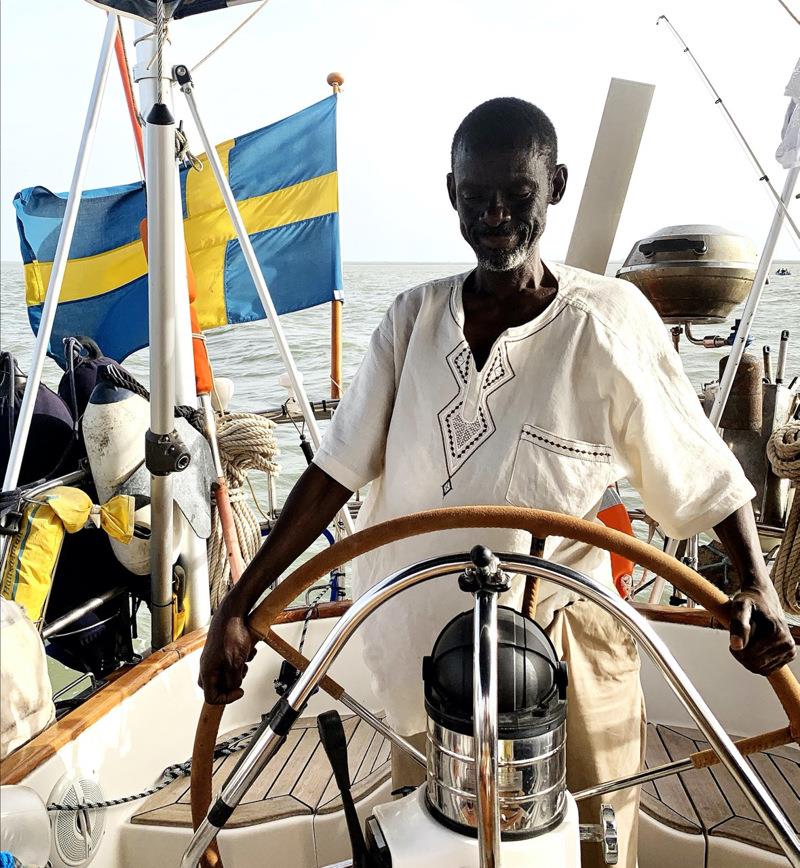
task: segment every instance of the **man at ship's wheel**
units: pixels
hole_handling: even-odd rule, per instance
[[[494,99],[467,115],[454,136],[447,189],[464,237],[477,256],[477,266],[467,273],[424,284],[398,296],[374,333],[366,357],[338,409],[318,453],[289,496],[275,528],[240,582],[228,593],[213,620],[201,664],[201,682],[210,703],[235,701],[252,648],[245,618],[265,589],[315,540],[355,491],[372,482],[357,522],[362,527],[409,513],[444,506],[511,503],[595,519],[606,488],[624,478],[640,493],[646,510],[670,537],[682,539],[714,527],[741,578],[742,588],[732,605],[730,650],[747,668],[765,675],[794,658],[794,645],[762,558],[750,502],[755,493],[734,457],[706,418],[656,313],[633,284],[541,260],[539,246],[549,205],[560,202],[567,184],[567,168],[557,163],[556,134],[550,121],[537,107],[517,99]],[[639,770],[644,756],[644,719],[638,655],[631,637],[606,613],[568,592],[544,586],[536,615],[569,666],[568,787],[573,791]],[[444,624],[466,606],[455,581],[423,584],[383,606],[362,628],[366,661],[391,725],[418,741],[425,725],[420,664]],[[531,535],[513,530],[451,530],[393,544],[356,560],[352,580],[354,598],[390,572],[433,555],[468,550],[478,541],[500,552],[530,552]],[[612,584],[608,553],[561,539],[549,539],[543,556]],[[620,865],[636,865],[637,789],[611,795],[620,829]],[[394,783],[420,783],[419,769],[393,756]],[[519,607],[522,589],[519,581],[504,602]],[[599,858],[595,847],[582,854],[586,866]],[[581,806],[595,819],[595,806],[584,801]]]

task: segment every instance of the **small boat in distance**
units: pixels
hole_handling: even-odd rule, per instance
[[[777,269],[775,273],[778,276],[791,276],[791,271],[787,267],[783,266]]]

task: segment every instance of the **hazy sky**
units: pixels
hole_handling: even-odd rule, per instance
[[[561,258],[566,252],[610,78],[614,76],[656,84],[655,96],[612,255],[621,260],[636,240],[662,226],[677,223],[718,223],[750,236],[761,248],[774,207],[712,98],[669,31],[654,25],[659,14],[667,14],[707,71],[780,190],[784,172],[773,159],[787,102],[782,93],[797,59],[800,29],[775,0],[562,0],[546,3],[535,0],[272,0],[252,24],[195,74],[197,100],[215,142],[265,125],[327,95],[326,73],[339,69],[346,77],[338,118],[343,257],[347,260],[463,261],[469,257],[444,190],[452,134],[462,117],[479,102],[495,96],[516,95],[538,103],[552,118],[559,134],[560,158],[571,170],[566,199],[552,211],[543,246],[545,256]],[[104,26],[104,13],[80,0],[3,0],[0,10],[2,157],[0,200],[2,259],[20,259],[11,199],[21,187],[40,184],[58,191],[68,188]],[[119,79],[113,67],[88,176],[89,187],[133,181],[139,176]],[[254,8],[247,6],[174,23],[172,61],[193,64]],[[778,245],[778,257],[800,259],[800,251],[785,231]],[[188,109],[177,94],[178,117],[188,118]],[[185,124],[199,150],[190,120]],[[799,0],[787,0],[798,15]]]

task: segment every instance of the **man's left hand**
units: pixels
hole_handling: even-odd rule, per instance
[[[731,601],[730,648],[732,655],[750,671],[765,676],[794,660],[796,652],[794,639],[788,627],[774,586],[768,580],[735,594]]]

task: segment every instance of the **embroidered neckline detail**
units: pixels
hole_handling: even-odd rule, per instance
[[[458,388],[456,395],[438,414],[448,478],[442,485],[443,498],[452,490],[454,476],[475,453],[497,430],[491,411],[489,397],[516,376],[509,359],[505,340],[498,341],[492,355],[478,376],[482,376],[474,414],[469,421],[464,418],[464,405],[467,400],[470,375],[474,376],[474,360],[465,338],[447,355],[446,360]]]

